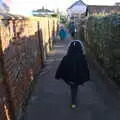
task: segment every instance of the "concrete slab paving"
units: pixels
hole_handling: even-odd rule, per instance
[[[119,91],[119,89],[116,89],[114,85],[112,86],[111,87],[108,83],[107,85],[107,80],[105,81],[103,76],[99,72],[95,66],[93,61],[91,57],[88,56],[89,65],[91,73],[91,81],[87,82],[83,86],[79,86],[78,103],[78,108],[74,110],[70,108],[70,97],[69,86],[68,86],[61,80],[55,80],[54,75],[55,77],[55,72],[60,61],[65,54],[66,52],[69,41],[63,42],[65,41],[60,41],[55,44],[54,49],[47,58],[45,67],[42,72],[41,72],[37,78],[37,82],[36,87],[32,94],[27,110],[24,117],[24,120],[120,120],[120,97],[115,93]]]

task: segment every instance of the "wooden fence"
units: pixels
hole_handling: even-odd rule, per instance
[[[48,17],[41,18],[37,17],[33,17],[31,18],[11,19],[4,19],[0,20],[0,72],[0,120],[11,120],[18,119],[22,111],[23,106],[26,98],[27,95],[28,97],[29,90],[34,80],[34,76],[40,71],[44,63],[44,59],[45,59],[48,52],[49,52],[53,45],[53,36],[55,36],[57,30],[58,20],[57,18],[46,18]]]

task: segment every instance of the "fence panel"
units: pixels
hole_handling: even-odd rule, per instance
[[[1,91],[3,95],[8,95],[6,96],[7,103],[4,104],[9,106],[7,111],[11,114],[15,114],[15,117],[19,118],[20,114],[21,114],[25,99],[29,92],[29,88],[30,88],[32,83],[34,80],[34,76],[40,71],[41,67],[43,67],[45,56],[45,52],[46,50],[46,54],[50,51],[52,44],[52,37],[53,35],[51,31],[54,31],[54,35],[56,31],[52,29],[57,29],[57,23],[58,19],[56,18],[38,18],[32,17],[34,18],[20,19],[11,19],[7,20],[3,19],[2,22],[3,24],[0,25],[0,56],[2,59],[3,65],[1,68],[1,61],[0,64],[0,78],[2,74],[2,69],[4,72],[4,77],[3,81],[6,81],[4,85],[4,89],[6,93],[3,94],[2,89],[2,87],[0,87],[0,93]],[[4,115],[6,117],[6,112],[4,111],[6,107],[2,103],[0,98],[0,107],[1,105],[0,113],[0,117]],[[52,24],[54,20],[55,21],[54,25],[49,25],[48,21]],[[9,118],[1,118],[1,120],[4,119],[8,120]],[[0,85],[2,85],[1,82],[1,78],[0,81]],[[4,96],[0,97],[4,98]]]

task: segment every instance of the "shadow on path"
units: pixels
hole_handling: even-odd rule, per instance
[[[28,107],[27,111],[25,114],[24,120],[119,120],[120,118],[120,101],[119,97],[115,94],[114,95],[115,90],[107,85],[106,84],[102,75],[98,72],[96,68],[92,62],[92,58],[89,57],[89,55],[88,55],[89,65],[91,73],[91,81],[87,82],[84,86],[80,86],[79,89],[78,102],[79,109],[73,110],[69,107],[70,105],[70,99],[69,86],[66,85],[63,81],[55,80],[54,78],[55,72],[60,61],[64,55],[69,41],[68,42],[60,41],[55,44],[54,49],[50,54],[47,59],[46,62],[46,66],[42,72],[40,74],[37,79],[37,84],[30,101]]]

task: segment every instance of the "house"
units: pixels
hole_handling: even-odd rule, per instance
[[[50,15],[55,14],[55,12],[50,10],[46,9],[44,7],[41,9],[33,10],[32,12],[33,16],[46,16]]]
[[[84,14],[85,15],[86,14],[87,6],[82,0],[79,0],[77,1],[70,6],[67,10],[68,18],[79,18],[82,17],[80,16]]]
[[[101,14],[109,14],[116,13],[120,13],[120,6],[116,5],[110,6],[103,5],[105,6],[101,5],[88,5],[88,12],[87,10],[88,14],[88,15],[92,15]]]
[[[107,15],[108,14],[116,13],[120,13],[120,5],[119,1],[118,3],[114,3],[116,4],[112,6],[104,5],[89,5],[85,4],[82,0],[79,0],[77,1],[73,4],[67,9],[68,19],[69,20],[71,18],[76,18],[74,19],[78,18],[78,20],[83,17],[84,17],[88,15],[88,16],[90,15],[103,14]]]
[[[120,6],[120,2],[116,2],[115,5],[116,6]]]

